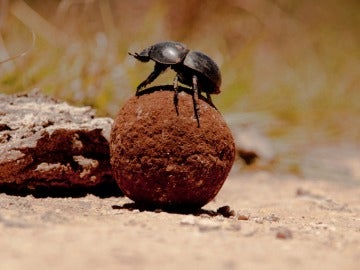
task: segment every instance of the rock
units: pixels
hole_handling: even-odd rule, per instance
[[[111,134],[110,150],[113,173],[122,191],[131,199],[138,203],[148,205],[155,205],[161,208],[199,208],[214,198],[222,186],[233,164],[235,156],[235,147],[233,138],[229,129],[219,112],[204,100],[199,100],[200,127],[198,127],[194,114],[194,108],[191,94],[182,91],[179,93],[178,106],[178,115],[174,102],[174,92],[160,90],[134,97],[127,101],[116,117]]]
[[[28,94],[22,95],[0,95],[0,188],[8,190],[30,190],[34,191],[43,189],[49,191],[57,189],[89,189],[109,184],[115,187],[111,172],[109,153],[109,135],[113,120],[109,118],[96,118],[94,110],[89,107],[73,107],[64,102],[60,102],[41,94],[37,89]]]
[[[249,124],[242,124],[241,127],[234,130],[235,138],[236,152],[239,157],[243,160],[246,165],[250,165],[256,162],[256,161],[261,164],[264,165],[268,164],[272,162],[275,156],[274,151],[270,142],[258,129]]]

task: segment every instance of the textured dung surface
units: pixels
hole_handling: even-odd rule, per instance
[[[113,125],[110,147],[113,173],[122,191],[129,197],[138,203],[152,204],[164,207],[199,207],[209,202],[217,194],[224,182],[232,166],[234,159],[234,141],[230,131],[219,112],[203,100],[199,100],[200,108],[200,128],[198,128],[194,113],[192,96],[184,92],[179,93],[178,116],[173,102],[174,92],[170,91],[155,91],[155,92],[131,98],[120,111]]]
[[[113,120],[109,118],[95,118],[95,111],[89,107],[73,107],[63,102],[59,102],[43,95],[38,90],[26,95],[0,95],[0,188],[14,190],[34,190],[48,188],[62,188],[66,189],[85,188],[90,188],[107,183],[114,183],[111,173],[109,159],[109,135]]]

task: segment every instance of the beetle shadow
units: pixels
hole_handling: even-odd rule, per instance
[[[144,89],[138,92],[136,96],[140,97],[140,96],[153,93],[153,92],[160,91],[170,91],[175,93],[173,85],[158,85],[160,86],[155,86],[147,88]],[[193,90],[190,88],[179,86],[178,89],[178,93],[183,92],[184,92],[192,96],[193,94]],[[199,99],[200,99],[208,104],[215,109],[218,110],[215,105],[211,102],[205,97],[201,94],[199,95]],[[174,105],[177,112],[178,112],[177,103],[174,97]]]
[[[112,209],[121,210],[127,210],[132,211],[136,210],[142,212],[152,212],[157,213],[164,212],[176,214],[191,214],[197,216],[204,214],[211,216],[215,216],[220,215],[215,211],[202,209],[192,208],[184,208],[176,207],[160,208],[155,206],[151,206],[142,204],[135,203],[131,202],[133,203],[126,203],[122,205],[112,205]]]
[[[203,208],[169,207],[164,207],[160,208],[155,206],[148,205],[132,202],[130,203],[126,203],[122,205],[112,205],[112,209],[117,210],[127,210],[133,212],[131,211],[148,212],[159,213],[164,212],[172,214],[192,215],[196,216],[205,215],[212,217],[218,216],[222,216],[226,218],[228,218],[232,216],[231,212],[225,211],[222,209],[229,206],[220,207],[217,211],[204,209]]]

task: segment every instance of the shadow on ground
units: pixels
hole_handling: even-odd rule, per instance
[[[218,216],[222,216],[228,218],[235,215],[235,213],[229,206],[225,206],[219,207],[216,211],[203,209],[204,208],[188,208],[174,207],[160,208],[155,206],[151,206],[143,204],[131,203],[126,203],[122,205],[112,205],[112,209],[135,211],[136,210],[142,212],[155,212],[157,213],[164,212],[176,214],[187,214],[196,216],[205,215],[212,217]]]
[[[72,187],[68,188],[62,187],[50,187],[42,186],[31,189],[23,187],[18,187],[14,184],[4,185],[0,186],[0,193],[4,193],[8,195],[16,196],[20,196],[24,197],[30,195],[34,196],[36,198],[45,198],[49,197],[58,198],[72,197],[75,198],[84,197],[89,194],[95,195],[100,198],[117,197],[123,196],[122,192],[117,185],[116,182],[108,182],[92,187],[86,188]]]

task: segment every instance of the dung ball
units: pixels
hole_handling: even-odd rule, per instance
[[[206,204],[214,198],[224,183],[234,162],[235,152],[234,140],[230,131],[219,111],[202,98],[198,101],[199,106],[200,128],[195,117],[192,95],[184,91],[179,92],[177,106],[174,100],[174,92],[162,90],[148,93],[130,98],[120,110],[114,122],[111,133],[110,151],[113,174],[120,188],[124,194],[137,203],[151,207],[170,208],[199,208]]]

